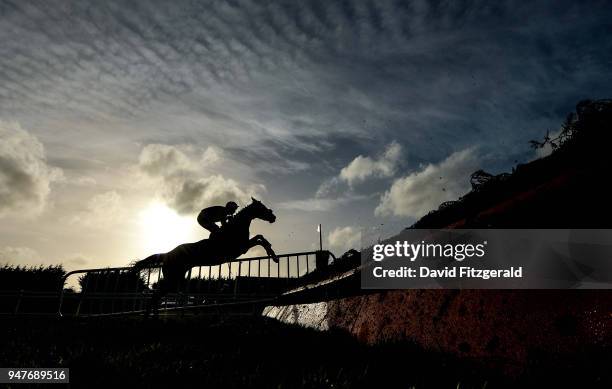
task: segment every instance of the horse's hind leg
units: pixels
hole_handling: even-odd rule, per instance
[[[182,268],[177,268],[169,266],[164,266],[162,269],[163,274],[163,278],[160,282],[159,292],[157,298],[157,300],[154,305],[158,310],[161,306],[161,299],[166,296],[170,293],[176,293],[177,298],[176,303],[180,304],[182,296],[181,291],[182,281],[185,277],[185,270]]]
[[[157,288],[154,292],[150,301],[149,302],[145,315],[148,316],[150,315],[152,310],[154,316],[158,318],[162,299],[168,294],[169,288],[169,284],[168,271],[161,271],[164,277],[160,279],[158,283]]]
[[[145,312],[145,317],[150,317],[152,310],[155,314],[157,310],[156,307],[159,300],[159,291],[157,290],[155,291],[154,291],[151,297],[151,299],[147,300],[147,302]]]
[[[151,298],[147,304],[145,313],[145,317],[149,317],[153,311],[154,316],[157,317],[159,313],[159,309],[161,300],[165,293],[162,289],[162,282],[160,282],[158,289],[154,291]]]

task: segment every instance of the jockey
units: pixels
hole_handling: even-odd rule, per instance
[[[210,232],[210,238],[214,234],[220,231],[223,226],[229,221],[239,206],[234,201],[230,201],[224,206],[213,206],[203,209],[199,214],[197,218],[198,223],[204,228]],[[216,224],[221,223],[221,228]]]

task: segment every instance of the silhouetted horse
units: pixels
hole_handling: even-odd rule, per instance
[[[257,235],[250,239],[249,224],[255,219],[261,219],[274,224],[276,218],[273,211],[257,200],[252,197],[252,203],[241,210],[224,226],[223,230],[216,234],[211,238],[192,243],[183,244],[164,254],[155,254],[133,264],[134,270],[139,271],[144,268],[161,265],[163,277],[157,290],[153,295],[152,304],[154,308],[158,306],[160,299],[170,291],[178,291],[185,279],[185,275],[192,267],[201,266],[214,266],[235,260],[254,246],[262,246],[274,261],[278,263],[278,259],[270,244],[262,235]]]

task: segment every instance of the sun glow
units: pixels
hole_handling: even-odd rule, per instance
[[[191,218],[178,215],[176,212],[162,203],[156,202],[151,204],[140,213],[140,224],[143,249],[149,253],[156,253],[167,252],[180,244],[192,241],[194,237],[194,222]]]

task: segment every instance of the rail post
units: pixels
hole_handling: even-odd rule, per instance
[[[239,278],[241,275],[242,261],[241,261],[239,262],[238,263],[238,271],[235,282],[234,293],[234,299],[236,299],[237,293],[238,295],[239,285]]]
[[[14,308],[14,315],[16,315],[19,311],[19,310],[24,293],[24,291],[25,290],[21,289],[18,295],[18,296],[15,307]]]
[[[90,277],[85,276],[85,280],[86,280],[85,284],[82,288],[80,295],[79,301],[75,314],[75,316],[79,316],[81,308],[82,303],[85,295],[87,293],[89,281]]]
[[[115,293],[116,295],[117,292],[120,279],[121,272],[119,271],[118,270],[117,275],[114,286],[113,293]],[[114,313],[115,309],[115,298],[112,298],[111,301],[111,313]],[[123,302],[123,299],[122,300]]]
[[[58,308],[57,315],[58,317],[62,317],[62,311],[61,313],[64,297],[64,289],[66,280],[69,274],[65,274],[62,278],[60,282],[60,288],[59,295]]]
[[[299,279],[300,275],[300,257],[298,254],[296,261],[297,273],[296,275]]]

